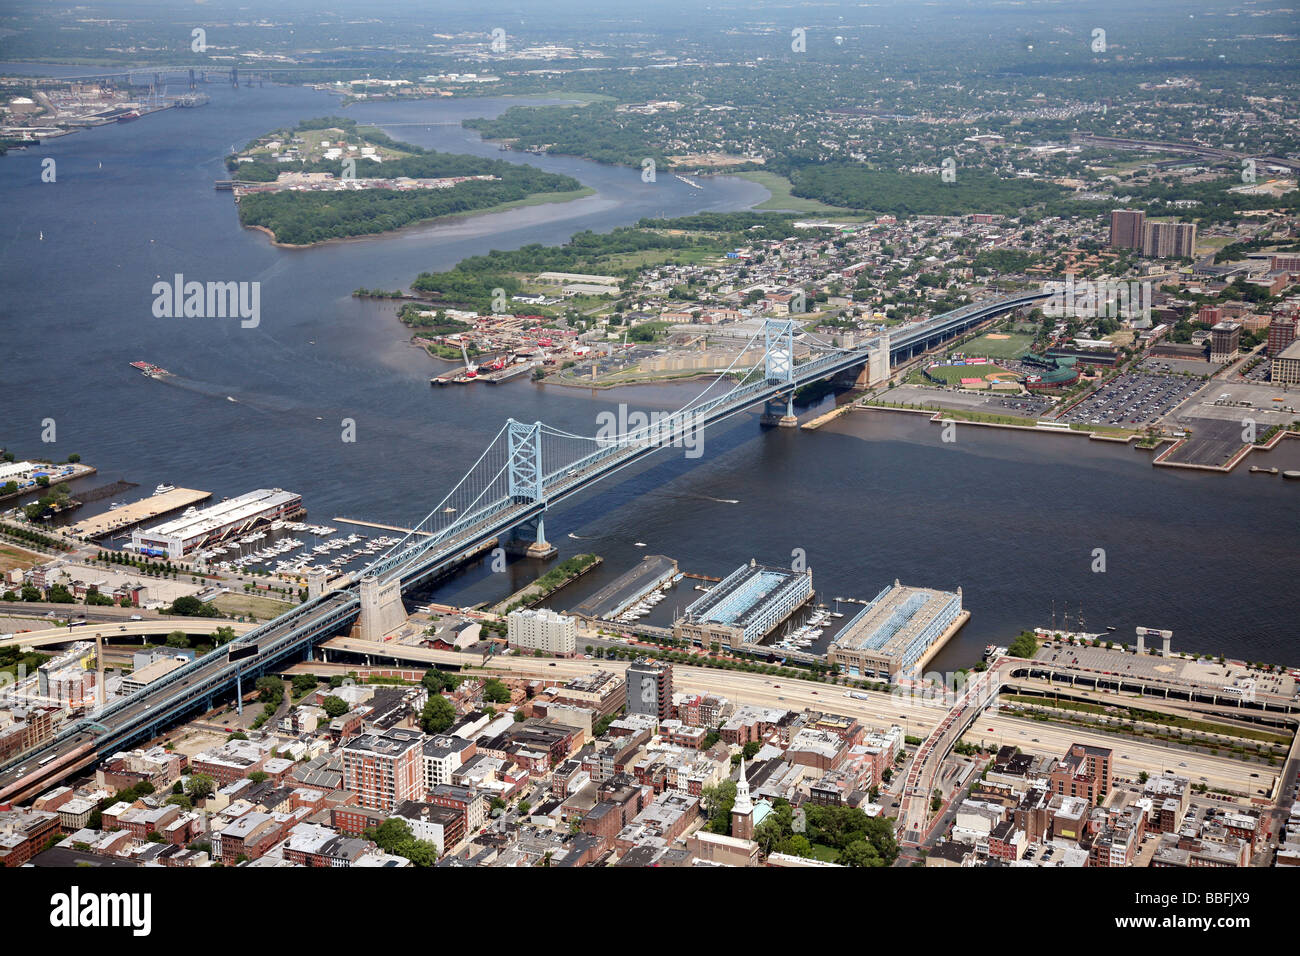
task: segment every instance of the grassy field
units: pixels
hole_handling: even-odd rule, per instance
[[[962,378],[978,378],[987,380],[986,376],[994,373],[1013,374],[992,364],[968,366],[936,366],[926,370],[932,377],[943,380],[946,384],[954,385],[960,384]]]
[[[1000,332],[1002,333],[988,333],[962,346],[960,350],[965,354],[994,358],[1016,358],[1029,349],[1033,342],[1033,336],[1021,333]],[[1007,336],[1004,338],[990,338],[991,335]]]
[[[40,555],[23,550],[14,545],[0,542],[0,572],[7,571],[14,568],[20,568],[25,569],[47,560]]]
[[[225,614],[246,617],[253,614],[260,620],[267,620],[293,608],[293,604],[256,594],[229,593],[221,595],[213,600],[212,604]]]
[[[797,197],[791,194],[791,184],[789,180],[775,173],[763,171],[749,171],[735,174],[765,187],[772,195],[768,200],[754,207],[755,211],[788,211],[829,215],[844,219],[851,218],[860,220],[863,216],[858,212],[826,204],[816,200]]]
[[[567,202],[585,197],[593,194],[597,191],[589,186],[581,189],[561,192],[534,193],[522,199],[498,204],[492,206],[461,213],[452,214],[456,216],[474,216],[505,211],[516,208],[543,204]]]

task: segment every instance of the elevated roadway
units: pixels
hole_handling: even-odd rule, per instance
[[[228,627],[240,636],[257,626],[251,623],[209,618],[189,618],[117,623],[113,622],[99,622],[71,627],[48,628],[21,632],[0,639],[0,648],[13,647],[32,647],[89,640],[94,640],[97,636],[106,639],[117,639],[128,637],[162,636],[178,630],[192,636],[211,636],[221,627]]]
[[[878,337],[853,350],[835,350],[794,366],[792,348],[780,353],[769,343],[764,379],[736,386],[723,395],[668,415],[653,433],[643,429],[584,446],[592,450],[554,465],[541,455],[542,423],[526,426],[511,421],[452,493],[469,483],[470,502],[441,528],[421,538],[413,531],[403,543],[360,573],[334,583],[335,590],[313,595],[301,605],[139,691],[66,728],[52,740],[0,769],[0,800],[28,798],[105,752],[111,752],[137,739],[150,737],[186,714],[211,707],[216,697],[229,691],[237,681],[267,672],[293,658],[309,659],[314,644],[352,625],[360,615],[364,577],[404,593],[477,551],[482,541],[540,521],[548,508],[683,437],[758,404],[789,395],[794,389],[866,363],[882,343]],[[972,304],[910,327],[899,334],[899,348],[914,347],[1047,297],[1047,292],[1035,291]],[[495,484],[505,469],[482,481],[475,474],[498,442],[509,445],[509,492]],[[243,651],[250,656],[232,661],[229,654]],[[783,334],[792,335],[792,322]]]

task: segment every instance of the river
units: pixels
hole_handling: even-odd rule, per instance
[[[598,412],[619,401],[646,408],[675,408],[700,386],[641,387],[601,393],[515,382],[431,389],[427,378],[444,367],[410,346],[391,303],[353,300],[354,287],[404,288],[416,275],[491,249],[560,243],[581,229],[603,231],[650,216],[749,208],[767,192],[739,178],[706,178],[698,191],[666,175],[647,185],[636,171],[571,159],[500,152],[458,122],[505,109],[508,99],[376,103],[342,113],[424,146],[526,162],[573,176],[597,191],[582,200],[416,227],[388,236],[295,250],[277,249],[261,233],[240,229],[231,194],[214,190],[226,152],[267,131],[340,111],[333,96],[295,87],[230,89],[213,85],[210,105],[81,132],[0,159],[0,271],[7,360],[0,386],[0,441],[22,456],[61,458],[74,451],[101,470],[81,488],[126,478],[147,488],[164,481],[225,496],[272,485],[299,491],[315,522],[341,515],[402,525],[418,521],[469,466],[508,416],[592,434]],[[963,427],[950,445],[922,417],[855,412],[816,432],[759,429],[756,415],[741,415],[708,432],[701,460],[668,451],[548,514],[547,533],[564,555],[591,549],[607,561],[563,595],[570,606],[650,552],[673,555],[685,569],[720,575],[746,560],[785,565],[801,547],[821,594],[869,598],[891,581],[963,590],[973,620],[935,663],[941,669],[969,664],[986,643],[1050,621],[1052,605],[1130,638],[1134,624],[1174,629],[1174,647],[1294,662],[1299,484],[1255,476],[1191,474],[1152,468],[1146,453],[1088,440]],[[243,329],[235,319],[157,319],[151,314],[153,282],[179,272],[188,279],[261,282],[261,324]],[[516,560],[502,576],[480,563],[442,585],[438,597],[462,603],[497,598],[537,574],[537,564]],[[126,364],[153,361],[176,375],[167,383],[145,379]],[[1271,455],[1268,463],[1297,468],[1300,449],[1293,443]],[[40,181],[44,158],[56,160],[57,181]],[[56,444],[39,441],[46,418],[55,422]],[[356,421],[356,442],[341,441],[344,418]],[[1106,550],[1106,572],[1091,571],[1096,547]]]

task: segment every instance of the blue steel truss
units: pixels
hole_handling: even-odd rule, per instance
[[[823,349],[797,365],[794,359],[795,322],[789,321],[764,322],[764,361],[748,369],[735,368],[749,345],[721,376],[685,407],[610,435],[585,436],[565,432],[540,423],[507,422],[472,467],[440,503],[394,547],[333,591],[314,598],[236,639],[235,644],[257,646],[257,655],[231,664],[226,645],[174,671],[135,694],[114,702],[63,729],[48,745],[10,761],[6,770],[49,753],[66,753],[90,740],[98,753],[156,731],[170,719],[201,706],[232,687],[239,672],[249,677],[312,647],[313,643],[356,619],[360,606],[356,582],[371,573],[409,588],[474,551],[483,542],[539,517],[550,506],[661,448],[678,445],[707,426],[803,385],[863,364],[879,341],[873,338],[854,349]],[[890,336],[890,354],[903,354],[993,316],[1048,297],[1050,292],[1038,291],[965,306]],[[723,394],[706,397],[717,386],[729,386]],[[1,795],[7,778],[0,777]]]

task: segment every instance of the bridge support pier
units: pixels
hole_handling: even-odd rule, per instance
[[[308,572],[308,599],[312,600],[323,596],[328,578],[328,572],[312,570]]]
[[[242,676],[242,673],[237,673],[236,678],[236,694],[237,712],[241,717],[243,713]]]
[[[786,393],[784,403],[780,402],[780,397],[765,403],[764,410],[760,417],[760,424],[764,426],[775,427],[794,428],[798,426],[798,420],[794,413],[793,406],[793,391]]]
[[[402,625],[406,619],[406,611],[401,598],[400,582],[396,579],[382,583],[376,575],[370,574],[361,577],[359,593],[361,607],[358,626],[360,639],[370,641],[381,641],[388,634]]]
[[[546,539],[543,516],[539,516],[516,527],[503,546],[507,553],[532,558],[546,560],[558,555],[558,550]]]

